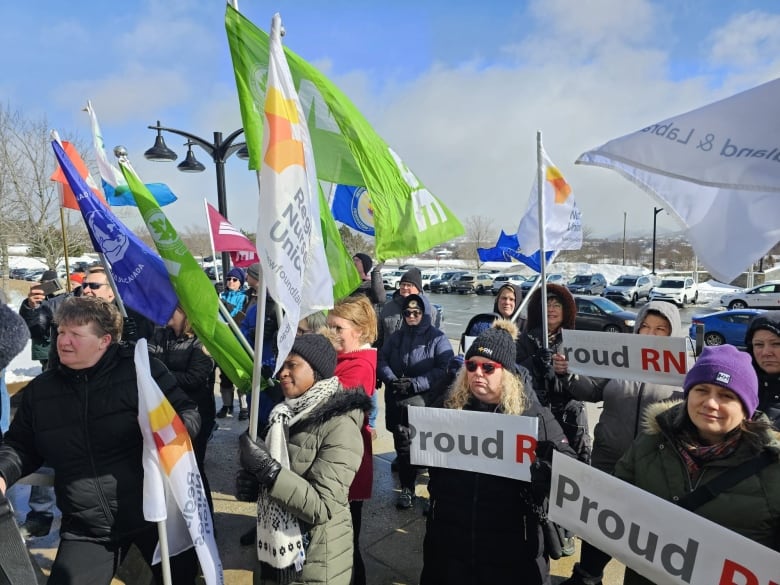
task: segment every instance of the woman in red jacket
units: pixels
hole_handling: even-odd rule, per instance
[[[361,296],[348,297],[338,301],[328,315],[328,324],[331,331],[330,337],[337,351],[337,363],[335,374],[346,389],[362,390],[370,397],[375,392],[376,378],[377,352],[371,345],[377,337],[377,317],[373,307],[367,297]],[[372,430],[367,417],[361,430],[364,444],[363,460],[351,486],[349,495],[354,531],[354,550],[353,585],[366,585],[365,569],[359,549],[359,539],[363,502],[371,497],[373,478]]]

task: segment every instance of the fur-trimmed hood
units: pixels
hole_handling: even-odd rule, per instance
[[[563,306],[563,316],[562,329],[574,329],[577,310],[575,301],[572,295],[566,287],[552,283],[546,283],[548,297],[553,295],[561,299]],[[541,301],[541,288],[537,288],[532,294],[527,306],[527,313],[526,330],[531,331],[542,328],[542,318],[546,318],[546,309],[542,312]]]
[[[650,435],[663,434],[667,436],[679,434],[677,429],[681,429],[687,419],[686,402],[682,400],[670,400],[651,404],[644,410],[642,421],[642,433]],[[767,449],[775,453],[776,457],[780,460],[780,433],[772,429],[769,419],[762,412],[756,412],[751,422],[755,424],[755,435],[745,434],[746,439],[750,441],[757,452]]]

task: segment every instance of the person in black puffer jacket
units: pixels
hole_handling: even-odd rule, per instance
[[[62,517],[59,548],[47,583],[54,585],[84,583],[109,585],[116,568],[134,543],[150,565],[157,541],[157,527],[143,518],[143,498],[142,436],[138,421],[138,390],[133,346],[119,343],[122,333],[122,316],[113,304],[100,298],[84,296],[64,299],[56,314],[59,331],[57,346],[59,365],[36,377],[26,386],[21,403],[0,448],[0,492],[38,468],[44,460],[55,470],[54,487]],[[177,412],[191,436],[197,435],[201,422],[195,405],[178,386],[175,378],[159,360],[150,359],[152,376]],[[175,584],[194,584],[198,568],[194,548],[170,558]],[[159,583],[162,571],[158,563],[152,569]]]
[[[497,320],[492,327],[479,335],[466,353],[466,361],[450,391],[444,408],[538,418],[538,443],[531,482],[475,472],[429,466],[429,484],[430,502],[423,548],[423,566],[420,585],[454,585],[522,583],[526,585],[550,585],[549,563],[537,506],[549,495],[551,458],[554,450],[571,457],[576,457],[562,429],[548,409],[540,405],[532,389],[525,387],[516,373],[514,339],[518,329],[509,321]]]
[[[758,377],[759,385],[758,391],[759,395],[758,410],[767,415],[776,430],[780,430],[780,311],[769,311],[757,315],[750,321],[744,342],[751,357],[753,365]]]
[[[193,447],[209,507],[213,515],[213,503],[209,483],[205,471],[205,460],[207,444],[216,423],[216,411],[214,393],[214,379],[212,375],[215,361],[206,352],[202,344],[195,335],[182,308],[178,305],[166,327],[158,327],[149,343],[149,353],[164,363],[175,377],[178,385],[196,404],[201,421],[200,430],[193,440]]]

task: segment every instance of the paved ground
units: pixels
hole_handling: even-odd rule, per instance
[[[374,443],[374,497],[365,504],[361,541],[369,585],[413,585],[418,582],[422,561],[422,542],[425,530],[425,519],[422,515],[422,498],[427,497],[424,476],[417,487],[418,500],[415,509],[400,511],[393,506],[398,492],[397,479],[390,471],[390,461],[394,458],[391,435],[384,429],[384,422],[380,417],[378,438]],[[218,543],[227,585],[251,585],[252,548],[239,545],[239,537],[253,525],[254,504],[238,502],[233,496],[233,478],[237,468],[237,436],[246,429],[246,424],[233,417],[219,420],[219,427],[214,434],[207,457],[207,471],[211,484],[216,513],[215,521]],[[50,567],[57,544],[58,519],[49,537],[32,540],[30,550],[44,571]],[[148,584],[149,578],[148,571],[131,558],[121,569],[121,579],[115,579],[114,584]],[[557,584],[570,575],[575,556],[552,563],[553,585]],[[24,521],[27,487],[21,486],[13,499],[18,519]],[[622,583],[623,567],[613,560],[604,581],[606,585]],[[597,419],[598,412],[594,407],[590,409],[591,427]],[[218,407],[222,403],[217,395]]]

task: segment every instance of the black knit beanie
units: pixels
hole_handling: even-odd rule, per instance
[[[404,274],[400,279],[399,283],[409,283],[415,286],[419,292],[423,292],[422,278],[421,273],[419,269],[414,267],[405,272]]]
[[[402,305],[402,310],[417,310],[421,311],[421,313],[425,314],[425,307],[424,303],[422,299],[419,295],[412,293],[403,298]]]
[[[337,353],[330,340],[320,334],[312,333],[296,337],[294,344],[290,352],[298,355],[306,361],[311,367],[315,373],[319,375],[321,379],[329,378],[334,375],[337,359]]]
[[[515,341],[518,331],[516,325],[510,321],[503,319],[499,319],[493,322],[492,326],[478,335],[471,345],[466,353],[465,358],[467,360],[475,356],[480,356],[500,363],[506,369],[512,372],[516,371],[515,365],[516,361],[516,346]]]
[[[29,330],[24,320],[4,303],[0,303],[0,370],[4,369],[24,348],[30,337]]]
[[[367,275],[370,273],[373,263],[371,259],[367,254],[363,253],[356,253],[352,258],[357,258],[361,261],[363,268],[363,272]]]

